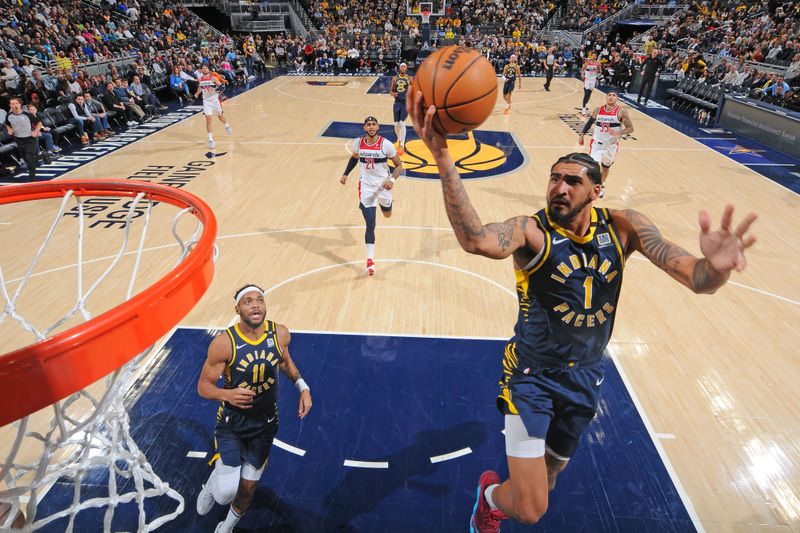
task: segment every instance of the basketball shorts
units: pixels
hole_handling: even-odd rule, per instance
[[[592,139],[590,140],[589,151],[591,158],[606,167],[610,167],[614,163],[619,144],[616,142],[607,141],[603,142]]]
[[[596,86],[597,82],[596,78],[591,80],[588,79],[584,81],[584,86],[585,90],[593,90]]]
[[[246,463],[258,470],[264,466],[268,458],[272,444],[278,428],[277,415],[267,416],[263,414],[255,417],[246,416],[223,406],[215,428],[215,440],[216,452],[225,466],[239,467]]]
[[[223,112],[221,103],[218,98],[214,100],[203,100],[203,114],[207,116],[217,115],[221,115]]]
[[[504,82],[503,89],[503,95],[512,93],[515,87],[516,81],[517,80],[508,80]]]
[[[504,414],[519,414],[530,438],[543,438],[546,445],[556,456],[567,459],[571,457],[577,448],[582,433],[594,417],[598,406],[600,386],[604,378],[604,359],[586,366],[564,367],[541,367],[525,369],[528,373],[516,371],[510,376],[504,375],[501,381],[501,392],[497,400],[498,409]]]
[[[392,191],[384,189],[383,186],[366,185],[362,182],[359,182],[359,189],[360,203],[366,208],[375,207],[380,206],[382,211],[391,211],[393,199],[392,196]]]
[[[408,114],[407,111],[406,102],[396,100],[393,105],[393,116],[394,122],[401,122],[406,120]]]

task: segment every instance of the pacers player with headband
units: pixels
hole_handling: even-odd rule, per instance
[[[203,100],[203,114],[205,115],[206,127],[208,135],[208,147],[213,150],[216,146],[213,138],[212,129],[212,116],[216,114],[225,127],[226,133],[231,136],[232,130],[225,118],[217,89],[222,83],[219,78],[214,76],[210,71],[208,66],[204,64],[201,68],[201,75],[198,80],[198,89],[195,95],[196,99],[202,92]]]
[[[406,126],[405,121],[407,117],[406,96],[411,83],[411,79],[407,74],[407,64],[402,62],[399,66],[399,74],[391,79],[390,94],[395,100],[393,107],[393,115],[395,131],[398,141],[397,153],[401,156],[405,153],[406,131]]]
[[[398,178],[403,170],[402,162],[391,142],[378,134],[379,124],[375,117],[369,115],[364,121],[365,135],[354,140],[352,156],[348,161],[344,172],[340,179],[342,185],[346,184],[348,176],[358,163],[360,166],[359,197],[359,206],[366,223],[365,241],[367,256],[366,268],[370,276],[375,274],[374,249],[377,205],[379,206],[385,218],[391,217],[393,204],[392,191]],[[388,160],[392,161],[395,167],[391,173],[388,164]]]
[[[634,129],[628,112],[618,104],[618,94],[613,91],[607,94],[607,102],[602,106],[595,108],[584,126],[578,140],[579,145],[583,145],[585,135],[594,123],[595,127],[589,146],[590,156],[601,165],[601,181],[605,182],[611,165],[614,163],[620,139],[624,135],[632,133]],[[600,197],[604,197],[604,189],[601,189]]]
[[[230,505],[226,518],[216,526],[215,533],[230,533],[252,503],[257,484],[265,468],[271,447],[278,428],[277,389],[278,369],[293,381],[300,394],[298,416],[302,419],[307,415],[312,405],[309,387],[301,377],[289,354],[290,332],[285,326],[265,319],[264,290],[254,285],[247,285],[235,292],[235,311],[239,316],[239,322],[215,337],[210,344],[207,357],[198,382],[198,394],[204,398],[220,401],[215,430],[215,443],[217,450],[213,460],[215,467],[208,480],[199,493],[196,506],[198,514],[206,515],[216,502],[223,505]],[[222,373],[225,385],[219,388],[216,383]]]

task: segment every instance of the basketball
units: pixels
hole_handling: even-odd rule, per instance
[[[434,126],[440,133],[453,134],[465,133],[480,126],[489,116],[493,110],[497,99],[497,80],[495,71],[488,59],[476,50],[456,45],[439,48],[424,61],[413,78],[412,89],[412,99],[418,90],[422,92],[424,108],[434,104],[437,110],[434,120]]]

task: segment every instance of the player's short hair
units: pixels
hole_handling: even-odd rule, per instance
[[[379,122],[376,117],[370,115],[365,118],[363,124],[365,125],[369,122],[374,122],[378,124],[379,124]]]
[[[560,163],[576,163],[587,169],[587,175],[592,183],[597,184],[602,184],[600,164],[593,159],[589,154],[580,152],[573,152],[559,158],[551,167],[551,172],[556,165]]]

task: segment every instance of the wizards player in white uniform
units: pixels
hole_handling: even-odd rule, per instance
[[[601,165],[601,179],[604,184],[607,177],[610,167],[614,162],[619,145],[619,141],[622,136],[632,133],[634,129],[628,111],[618,104],[618,94],[612,91],[607,94],[607,102],[602,106],[595,108],[579,136],[578,143],[584,145],[584,136],[594,123],[594,130],[589,146],[590,156]]]
[[[516,216],[501,222],[483,224],[469,198],[447,146],[447,139],[433,127],[435,107],[424,108],[421,94],[408,106],[414,129],[436,160],[448,218],[461,247],[467,252],[494,259],[514,258],[519,308],[513,336],[506,346],[498,405],[504,414],[506,452],[509,476],[503,483],[493,470],[480,475],[469,531],[499,532],[501,520],[509,517],[528,525],[537,522],[547,510],[550,491],[578,445],[581,435],[596,413],[604,367],[604,352],[611,336],[625,264],[631,254],[638,252],[694,293],[712,293],[727,282],[732,271],[746,268],[745,250],[757,240],[747,232],[757,215],[751,213],[734,229],[732,225],[733,205],[725,206],[720,229],[712,232],[710,216],[704,210],[699,214],[701,258],[664,238],[650,219],[635,210],[607,210],[593,207],[601,189],[600,166],[585,153],[572,153],[560,158],[550,169],[546,194],[547,208],[531,216]]]
[[[391,96],[395,99],[393,106],[393,116],[395,131],[398,140],[397,145],[397,151],[400,156],[404,155],[405,151],[406,134],[407,130],[405,122],[407,117],[406,100],[406,96],[411,83],[411,79],[407,74],[407,64],[402,62],[399,66],[399,72],[397,76],[393,77],[391,81],[390,92]]]
[[[234,296],[239,322],[214,338],[208,349],[208,354],[198,382],[198,393],[204,398],[220,401],[214,437],[216,452],[212,460],[215,468],[197,496],[196,508],[199,515],[206,515],[216,503],[230,506],[226,519],[217,525],[214,533],[232,533],[234,526],[251,505],[259,479],[266,467],[268,457],[278,426],[277,391],[279,370],[293,381],[300,394],[298,416],[302,419],[307,415],[312,405],[309,387],[301,377],[288,351],[291,338],[289,331],[285,326],[265,319],[264,290],[254,285],[247,285],[236,291]],[[224,387],[218,387],[217,382],[221,374],[224,379]]]
[[[347,176],[360,163],[359,206],[366,223],[365,241],[367,254],[367,271],[370,276],[375,273],[374,250],[377,206],[379,206],[385,218],[391,217],[393,204],[392,191],[398,178],[403,171],[402,162],[393,144],[387,139],[378,135],[379,123],[375,117],[369,115],[364,122],[365,135],[354,140],[352,156],[348,161],[346,168],[340,179],[342,185],[346,184]],[[387,161],[392,160],[395,168],[391,172]]]
[[[584,83],[584,94],[581,109],[581,114],[588,114],[588,103],[590,99],[592,90],[596,87],[597,81],[601,71],[601,64],[597,61],[593,52],[589,52],[581,70],[581,77]]]
[[[212,128],[212,116],[216,114],[225,127],[226,133],[232,135],[232,129],[226,121],[217,89],[222,83],[221,79],[216,75],[211,73],[208,65],[203,64],[201,68],[201,75],[198,80],[198,89],[195,95],[196,99],[202,92],[203,102],[203,112],[205,116],[209,148],[214,149],[216,145],[213,139]]]

